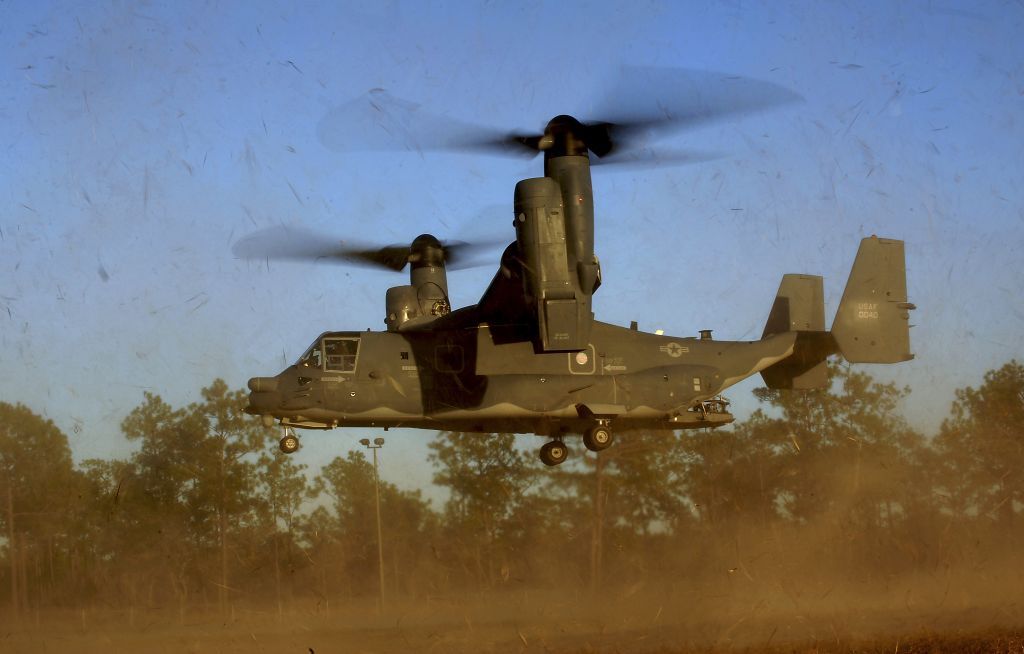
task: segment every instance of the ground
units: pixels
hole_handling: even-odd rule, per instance
[[[578,597],[554,597],[548,592],[525,593],[395,602],[378,611],[373,600],[333,607],[297,604],[286,610],[232,607],[222,615],[215,609],[181,612],[164,607],[83,610],[23,615],[19,621],[4,615],[0,632],[0,653],[75,652],[164,652],[173,653],[293,652],[321,654],[344,652],[630,652],[687,653],[737,651],[742,652],[1024,652],[1024,617],[1002,602],[987,606],[916,609],[912,606],[838,609],[838,603],[823,601],[820,607],[798,611],[757,598],[751,605],[711,596],[698,603],[694,597],[617,594],[596,602]]]

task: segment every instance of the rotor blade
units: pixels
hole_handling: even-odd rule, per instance
[[[618,150],[601,158],[593,158],[590,165],[602,168],[609,167],[618,170],[643,169],[664,166],[676,166],[707,162],[721,158],[723,155],[718,153],[683,149],[661,149],[644,148],[624,151]]]
[[[341,262],[374,267],[382,267],[399,273],[409,261],[410,249],[408,245],[390,245],[378,248],[369,247],[351,248],[342,248],[337,255],[337,260]]]
[[[623,67],[621,76],[597,114],[600,120],[585,122],[587,145],[596,156],[602,157],[615,151],[637,147],[652,139],[667,136],[681,129],[693,128],[719,120],[743,115],[802,100],[801,96],[776,83],[724,73],[676,68],[642,67]],[[503,155],[533,156],[551,144],[544,134],[510,133],[430,112],[419,105],[394,96],[384,89],[376,88],[359,97],[332,109],[322,118],[317,128],[318,139],[328,148],[337,151],[472,151]]]
[[[407,264],[410,246],[396,245],[377,247],[347,242],[300,228],[280,226],[274,226],[246,236],[234,244],[231,251],[239,258],[248,259],[296,261],[324,261],[381,267],[399,271]]]
[[[380,246],[344,241],[300,228],[276,226],[248,235],[234,244],[231,251],[239,258],[247,259],[308,262],[313,261],[357,265],[400,271],[408,264],[410,256],[410,246],[398,244]],[[492,241],[466,242],[460,241],[442,242],[447,267],[454,269],[473,267],[487,263],[471,259],[474,255],[503,244],[505,241]]]
[[[297,260],[303,261],[330,258],[336,256],[341,244],[327,237],[300,228],[280,226],[275,226],[254,233],[242,238],[231,247],[236,257],[247,259]]]
[[[517,137],[495,129],[432,113],[417,104],[395,97],[383,89],[378,88],[331,110],[322,118],[317,128],[317,135],[322,144],[333,151],[391,151],[410,150],[415,151],[434,150],[475,151],[498,154],[530,154],[529,146],[524,147]]]
[[[492,240],[476,242],[452,241],[442,242],[445,252],[446,268],[450,270],[458,270],[494,264],[495,260],[483,261],[474,257],[498,246],[505,246],[507,239],[502,240]]]
[[[590,129],[605,129],[612,144],[608,152],[630,147],[651,138],[660,138],[682,129],[694,128],[730,117],[736,117],[803,100],[800,95],[776,83],[717,72],[655,67],[624,67],[620,81],[616,84],[603,110],[597,113],[601,120],[588,123]]]

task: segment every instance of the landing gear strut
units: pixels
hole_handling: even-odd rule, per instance
[[[583,435],[583,442],[586,448],[593,452],[599,452],[607,448],[613,443],[614,438],[607,421],[601,421],[596,425],[586,430]]]
[[[568,449],[562,441],[558,440],[551,440],[540,448],[540,458],[543,463],[548,466],[556,466],[562,463],[567,459],[568,453]]]
[[[283,429],[283,436],[279,442],[279,447],[282,452],[286,454],[291,454],[298,450],[300,446],[300,442],[292,427],[286,425]]]

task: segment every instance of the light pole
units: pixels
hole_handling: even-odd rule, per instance
[[[383,438],[377,436],[371,444],[370,440],[365,438],[360,440],[361,444],[373,451],[373,461],[375,488],[376,522],[377,526],[378,561],[379,579],[379,600],[380,610],[383,610],[385,593],[384,588],[383,555],[379,487],[378,464],[377,450],[381,448],[385,442]]]

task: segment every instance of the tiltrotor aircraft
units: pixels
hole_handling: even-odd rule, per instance
[[[822,277],[799,274],[784,275],[760,340],[749,342],[715,340],[707,330],[698,337],[671,336],[600,322],[592,315],[592,296],[603,280],[595,251],[591,164],[622,151],[637,130],[668,121],[687,124],[706,118],[708,113],[684,112],[629,121],[584,123],[564,114],[551,119],[541,134],[507,136],[488,143],[497,147],[517,147],[544,154],[544,176],[518,182],[514,195],[515,240],[504,250],[496,273],[477,304],[451,310],[445,264],[458,264],[470,245],[459,242],[445,244],[429,234],[420,235],[408,246],[357,248],[310,237],[297,245],[274,234],[256,234],[237,243],[234,252],[244,258],[334,258],[410,270],[410,283],[386,290],[386,331],[329,331],[319,335],[296,362],[275,376],[250,378],[248,412],[284,426],[281,450],[292,453],[300,445],[292,428],[329,429],[338,427],[417,428],[452,431],[533,433],[547,437],[539,458],[551,467],[567,460],[566,437],[580,433],[586,449],[599,452],[613,443],[613,430],[719,427],[733,420],[721,392],[757,372],[770,389],[811,389],[826,384],[825,359],[836,352],[850,362],[892,363],[910,360],[909,330],[903,242],[873,236],[862,241],[831,329],[826,331]]]

